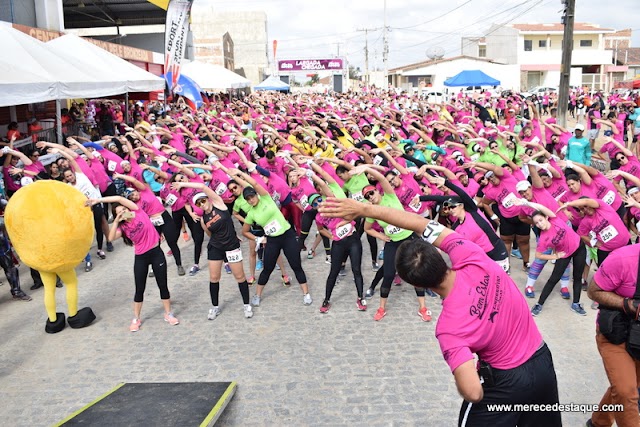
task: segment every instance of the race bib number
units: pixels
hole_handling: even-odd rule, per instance
[[[336,235],[338,238],[340,240],[344,238],[349,236],[352,233],[353,227],[351,223],[348,223],[344,225],[336,228]]]
[[[280,224],[277,220],[273,220],[264,227],[264,233],[268,236],[275,235],[273,234],[277,233],[282,230],[282,228]]]
[[[613,239],[619,234],[618,232],[613,225],[610,225],[606,227],[601,231],[600,231],[599,235],[603,243],[607,243]]]
[[[414,211],[418,213],[422,205],[421,200],[420,202],[419,198],[415,198],[410,202],[408,206]]]
[[[21,178],[20,183],[22,187],[26,186],[33,183],[34,182],[32,178],[27,176],[25,176]]]
[[[110,160],[109,162],[108,160],[107,168],[110,172],[114,172],[116,170],[117,164],[115,161]]]
[[[158,216],[154,217],[150,217],[151,222],[155,227],[159,227],[163,225],[164,225],[164,221],[162,217],[163,216]]]
[[[394,225],[387,225],[385,229],[385,233],[386,235],[391,236],[399,233],[403,231],[403,229]]]
[[[373,164],[376,165],[380,165],[382,163],[383,159],[383,157],[379,155],[376,155],[373,159]]]
[[[608,191],[602,199],[607,205],[612,205],[615,199],[615,194],[612,190]]]
[[[241,248],[239,248],[229,251],[225,251],[225,253],[228,263],[235,263],[240,262],[243,260]]]
[[[363,202],[365,200],[363,195],[361,191],[358,191],[358,192],[351,194],[351,198],[359,202]]]
[[[513,206],[514,206],[515,201],[517,198],[513,193],[509,193],[503,200],[502,203],[503,207],[508,209],[509,208]]]
[[[227,189],[227,185],[223,182],[220,182],[216,187],[214,191],[215,191],[216,195],[217,193],[220,197],[223,193],[225,193]]]
[[[175,194],[170,194],[166,197],[165,203],[169,206],[173,206],[176,202],[178,198]]]
[[[306,195],[302,195],[300,199],[300,204],[302,208],[303,212],[307,210],[309,206],[308,199]]]
[[[530,142],[536,144],[539,142],[540,142],[540,141],[539,137],[535,136],[536,137],[532,138]]]

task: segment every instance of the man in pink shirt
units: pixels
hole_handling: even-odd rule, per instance
[[[545,426],[562,426],[560,411],[522,412],[488,412],[488,404],[516,404],[520,403],[550,405],[558,403],[557,382],[551,354],[529,312],[528,305],[510,276],[497,263],[492,263],[480,247],[438,223],[414,214],[383,206],[359,203],[350,199],[328,199],[319,210],[324,216],[339,217],[348,220],[361,216],[377,219],[420,234],[425,239],[414,239],[400,245],[396,258],[397,271],[405,281],[417,287],[431,289],[443,298],[443,308],[435,331],[444,357],[454,376],[457,388],[464,399],[458,422],[458,426],[494,426],[498,425]],[[451,258],[451,267],[448,266],[436,248],[443,250]],[[474,353],[478,355],[480,361],[476,363]]]

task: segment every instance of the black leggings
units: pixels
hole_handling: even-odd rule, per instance
[[[272,272],[274,269],[278,258],[281,252],[283,252],[296,276],[297,282],[304,285],[307,281],[306,275],[302,267],[299,249],[295,234],[291,228],[278,237],[268,236],[264,251],[263,269],[258,279],[258,285],[264,286],[268,281]]]
[[[390,241],[385,243],[384,250],[383,279],[380,291],[381,298],[388,298],[392,284],[396,274],[395,258],[398,247],[405,241],[411,240],[417,237],[414,233],[412,235],[400,241]],[[425,297],[425,288],[414,287],[417,297]]]
[[[301,225],[301,232],[299,238],[299,246],[300,250],[303,250],[305,243],[314,220],[317,214],[317,209],[310,209],[312,210],[306,211],[302,214]],[[320,236],[322,237],[324,247],[326,253],[326,248],[330,248],[331,244],[328,238],[324,236]]]
[[[357,291],[358,298],[363,298],[363,278],[361,270],[362,244],[356,233],[353,234],[343,239],[332,242],[332,251],[331,268],[326,283],[326,288],[325,299],[329,301],[339,273],[342,267],[342,260],[349,257]]]
[[[98,250],[102,250],[103,245],[104,235],[102,228],[102,223],[104,215],[105,214],[103,208],[102,204],[95,204],[92,209],[94,220],[94,226],[96,233],[96,237]]]
[[[161,226],[157,226],[155,227],[158,233],[164,235],[166,241],[172,252],[173,257],[177,267],[182,265],[181,257],[181,253],[177,243],[179,236],[179,228],[177,228],[170,214],[165,210],[162,214],[162,218],[165,223]]]
[[[199,264],[199,262],[202,250],[202,246],[204,241],[204,231],[199,223],[195,223],[185,208],[184,207],[176,211],[173,211],[173,221],[176,229],[179,230],[182,228],[183,219],[191,231],[191,235],[194,241],[194,264]]]
[[[378,250],[377,240],[374,236],[367,234],[367,240],[369,244],[372,263],[376,263]],[[357,223],[357,229],[358,237],[360,238],[364,232],[365,218],[360,218]]]
[[[538,303],[543,305],[560,279],[570,262],[573,260],[573,302],[579,304],[581,292],[582,276],[586,263],[586,248],[583,241],[581,241],[579,246],[574,253],[567,257],[556,260],[554,268],[541,293]]]
[[[157,246],[141,255],[135,255],[134,264],[135,293],[134,298],[134,302],[139,303],[143,302],[144,293],[145,291],[149,265],[151,265],[155,278],[157,284],[160,291],[160,296],[162,300],[168,300],[170,296],[167,284],[167,269],[166,260],[163,251]]]

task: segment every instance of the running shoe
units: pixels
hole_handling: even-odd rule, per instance
[[[585,316],[587,315],[586,311],[583,309],[583,305],[580,303],[572,303],[571,307],[571,311],[572,311],[580,315]]]
[[[154,272],[153,271],[152,269],[150,272],[149,270],[148,277],[150,278],[154,278],[155,276]]]
[[[250,286],[254,284],[255,282],[255,278],[256,277],[252,276],[247,279],[248,286],[249,284]]]
[[[431,321],[432,320],[431,311],[426,307],[424,307],[419,309],[418,314],[422,321],[427,322]]]
[[[327,255],[325,258],[325,263],[327,264],[331,264],[331,255]]]
[[[114,251],[114,247],[112,243],[113,242],[107,242],[106,245],[107,252],[112,252]]]
[[[582,291],[587,291],[587,286],[588,288],[587,281],[585,279],[582,279]]]
[[[252,306],[249,304],[245,304],[244,307],[243,312],[244,310],[244,317],[247,318],[251,318],[253,317],[253,313]]]
[[[339,276],[346,276],[347,274],[345,266],[343,265],[340,270],[339,272]]]
[[[105,258],[106,260],[106,255],[104,251],[103,250],[99,250],[98,249],[97,254],[99,258],[104,260]]]
[[[291,285],[291,281],[289,276],[287,275],[282,275],[281,278],[282,276],[283,285],[287,287],[289,287]]]
[[[562,287],[560,292],[563,299],[569,299],[571,296],[569,291],[567,287]]]
[[[192,276],[196,275],[201,269],[200,268],[197,264],[194,264],[189,271],[189,275]]]
[[[383,260],[384,258],[384,250],[380,250],[378,254],[378,260]]]
[[[33,282],[35,283],[30,287],[30,290],[35,290],[40,288],[44,286],[43,282],[41,281],[37,282]]]
[[[256,267],[256,271],[261,271],[263,268],[263,262],[260,258],[258,261],[257,259]]]
[[[425,289],[425,293],[430,297],[434,298],[438,298],[438,294],[436,294],[433,290],[429,289]]]
[[[376,272],[380,269],[380,266],[377,262],[373,261],[372,262],[372,269],[375,273]]]
[[[327,313],[329,310],[331,306],[331,304],[328,300],[324,300],[321,307],[320,308],[320,312],[323,313]]]
[[[396,274],[394,278],[393,283],[396,286],[400,286],[402,283],[401,278]]]
[[[181,266],[177,266],[177,271],[179,276],[184,276],[186,274],[185,271],[184,267],[180,265]]]
[[[386,312],[384,308],[380,307],[376,312],[374,316],[374,320],[376,321],[380,321],[385,315],[386,317]]]
[[[357,301],[357,307],[359,311],[366,311],[367,309],[367,303],[365,299],[363,298],[358,298]]]
[[[168,256],[172,256],[173,254],[172,250],[170,250],[165,254]]]
[[[33,299],[28,295],[26,294],[22,291],[18,291],[12,295],[12,297],[14,300],[23,301],[28,302],[26,301],[30,301]]]
[[[93,265],[91,261],[87,261],[85,265],[85,272],[89,272],[92,271],[93,267]]]
[[[164,320],[172,326],[178,325],[179,324],[179,320],[174,316],[172,312],[170,312],[164,314]]]
[[[518,259],[522,259],[522,257],[521,253],[519,249],[512,249],[511,254],[511,256],[516,258]]]
[[[260,306],[261,298],[260,296],[256,294],[256,295],[253,296],[251,300],[251,305],[255,307],[259,307]]]
[[[209,310],[207,318],[209,319],[207,320],[213,320],[218,316],[219,316],[221,311],[219,307],[217,306],[215,306]]]
[[[190,237],[188,233],[185,231],[183,231],[182,235],[184,242],[189,241]]]
[[[532,309],[531,312],[534,317],[539,315],[541,312],[543,308],[544,307],[540,304],[535,304]]]
[[[307,259],[313,259],[315,256],[315,250],[309,250],[307,253]]]
[[[311,295],[308,293],[303,296],[303,304],[306,305],[311,305],[313,301]]]
[[[530,286],[526,286],[525,291],[525,296],[528,298],[535,298],[535,293],[534,288]]]
[[[591,305],[591,309],[596,310],[600,309],[599,308],[599,303],[594,301],[593,301]]]
[[[231,269],[228,263],[225,263],[224,265],[224,269],[227,274],[231,274]]]
[[[375,293],[375,288],[371,287],[369,288],[368,288],[365,294],[365,298],[371,298]]]
[[[141,320],[137,318],[134,318],[131,322],[129,330],[131,331],[129,332],[135,332],[139,331],[141,324]]]

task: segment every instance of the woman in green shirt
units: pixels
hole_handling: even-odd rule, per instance
[[[386,304],[396,272],[395,263],[395,257],[398,247],[405,241],[411,240],[418,237],[410,230],[405,230],[377,219],[367,218],[365,224],[364,229],[367,234],[385,241],[383,271],[383,279],[380,291],[380,306],[373,318],[379,322],[386,314]],[[382,195],[376,187],[371,185],[364,187],[362,192],[365,199],[372,204],[391,207],[404,211],[403,207],[393,188],[383,175],[373,168],[363,165],[352,169],[350,173],[358,173],[367,172],[375,178],[383,189]],[[425,304],[425,290],[417,287],[415,289],[419,305],[418,314],[423,321],[431,321],[431,313]],[[373,225],[375,221],[383,228],[383,234],[373,229]]]
[[[301,263],[299,247],[295,233],[266,189],[257,182],[250,176],[236,169],[228,169],[230,173],[237,183],[244,187],[243,196],[250,207],[244,220],[242,232],[245,237],[250,240],[256,240],[259,245],[263,238],[257,237],[251,233],[251,225],[256,224],[262,227],[267,240],[264,251],[263,262],[263,269],[258,279],[256,292],[251,301],[252,305],[259,306],[264,288],[269,279],[281,252],[285,255],[294,273],[303,293],[303,303],[308,306],[313,302],[308,290],[307,279]]]

